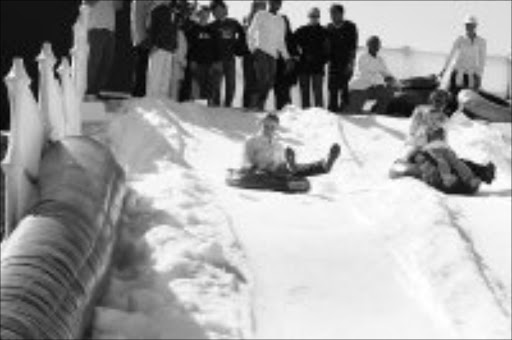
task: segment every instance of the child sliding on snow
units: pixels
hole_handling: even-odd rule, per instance
[[[467,193],[473,193],[477,191],[482,181],[489,183],[494,179],[495,171],[495,166],[491,163],[485,166],[459,159],[457,155],[448,145],[446,136],[445,123],[448,119],[445,113],[449,98],[447,91],[435,90],[430,97],[430,105],[418,107],[413,114],[409,137],[406,143],[407,147],[406,156],[401,160],[407,164],[413,164],[412,168],[406,174],[422,179],[426,183],[443,191],[450,192],[452,188],[464,188],[456,191],[463,191]]]
[[[459,178],[463,184],[476,191],[476,189],[481,185],[481,180],[473,174],[472,170],[462,161],[458,157],[454,151],[449,146],[446,142],[445,129],[440,128],[432,131],[428,131],[427,136],[428,142],[422,149],[432,157],[436,162],[439,173],[444,185],[448,187],[453,186]]]
[[[244,153],[244,166],[251,170],[267,172],[277,175],[293,175],[299,177],[306,177],[329,173],[340,154],[340,147],[337,143],[332,146],[326,159],[312,163],[306,164],[297,164],[295,158],[295,153],[293,149],[283,147],[276,134],[279,123],[279,117],[274,114],[268,114],[262,121],[262,129],[260,133],[252,137],[246,142]]]

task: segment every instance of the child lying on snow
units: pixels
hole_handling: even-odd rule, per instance
[[[277,175],[292,175],[300,177],[307,177],[329,173],[340,154],[340,147],[337,143],[331,146],[327,159],[308,164],[297,164],[295,160],[295,151],[289,147],[285,149],[279,140],[276,131],[279,125],[279,117],[271,113],[266,116],[261,122],[262,128],[260,132],[246,141],[244,152],[244,168],[256,171],[262,171]]]

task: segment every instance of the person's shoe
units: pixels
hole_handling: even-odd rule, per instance
[[[292,173],[296,172],[297,168],[296,159],[294,150],[288,147],[288,148],[285,149],[285,157],[288,168]]]
[[[495,180],[496,174],[496,167],[494,163],[490,162],[489,162],[486,167],[486,170],[482,177],[482,181],[486,183],[486,184],[490,184]]]
[[[331,147],[331,148],[328,156],[325,163],[325,170],[328,172],[330,172],[335,162],[340,155],[341,151],[340,145],[336,143]]]

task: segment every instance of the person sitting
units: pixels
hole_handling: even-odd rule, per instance
[[[392,178],[411,176],[422,179],[436,188],[443,188],[443,191],[449,191],[453,187],[464,188],[464,192],[477,192],[482,181],[487,182],[494,180],[495,166],[492,162],[484,166],[464,160],[460,160],[455,152],[451,149],[447,143],[445,124],[448,118],[445,113],[450,97],[448,92],[441,90],[435,90],[430,97],[430,105],[418,106],[413,115],[409,136],[406,142],[406,151],[404,156],[396,162],[390,174]],[[431,177],[432,168],[428,171],[425,163],[430,158],[429,166],[435,166],[435,170],[438,175],[437,179],[427,181],[423,176]],[[421,158],[421,162],[416,161],[416,157]],[[420,164],[426,167],[422,170]]]
[[[443,180],[442,175],[439,170],[439,164],[432,154],[422,150],[419,150],[410,156],[409,162],[410,166],[407,172],[398,177],[405,177],[407,176],[419,179],[428,185],[446,194],[458,194],[471,195],[477,193],[480,186],[468,185],[467,181],[463,181],[460,177],[454,176],[454,180],[448,185]],[[460,162],[464,163],[475,175],[480,181],[490,185],[494,181],[496,174],[496,166],[492,163],[488,163],[486,167],[468,160],[461,159]]]
[[[298,177],[307,177],[329,173],[340,154],[340,146],[337,144],[333,144],[326,159],[307,164],[297,164],[294,150],[288,147],[286,149],[279,140],[276,132],[280,122],[279,118],[276,114],[270,113],[261,122],[262,128],[260,132],[246,141],[244,149],[244,168],[252,171],[261,172],[266,172],[278,176],[286,176],[290,175]]]
[[[477,190],[481,183],[481,179],[475,176],[474,174],[468,166],[458,158],[457,154],[450,148],[446,142],[445,130],[441,128],[429,132],[428,137],[428,143],[421,149],[433,157],[437,163],[437,167],[444,185],[448,187],[454,185],[458,177],[462,183],[472,190]]]
[[[435,131],[440,129],[444,129],[445,125],[448,120],[448,117],[446,113],[448,103],[450,102],[450,97],[449,93],[443,90],[436,90],[429,96],[429,104],[416,107],[411,118],[411,123],[407,140],[406,141],[406,153],[404,159],[408,158],[410,154],[428,144],[428,135],[431,131]]]
[[[367,99],[376,100],[375,112],[378,114],[385,114],[394,92],[393,88],[397,82],[389,70],[383,58],[378,54],[381,48],[381,42],[378,36],[372,36],[367,41],[367,51],[360,55],[357,60],[355,73],[349,84],[349,103],[344,112],[350,113],[361,114]]]

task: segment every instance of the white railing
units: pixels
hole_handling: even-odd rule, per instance
[[[5,236],[9,235],[17,224],[31,208],[38,198],[38,188],[39,166],[46,143],[58,141],[68,136],[76,136],[82,134],[82,126],[81,105],[87,85],[87,67],[89,48],[87,39],[88,25],[88,6],[81,5],[79,18],[73,28],[74,36],[74,45],[70,53],[72,57],[71,66],[67,58],[62,58],[56,75],[55,68],[57,62],[50,43],[44,43],[41,52],[37,58],[39,66],[39,92],[36,100],[30,88],[32,81],[26,72],[24,61],[20,58],[15,58],[11,69],[5,80],[8,91],[11,123],[9,143],[2,165],[5,176]]]

